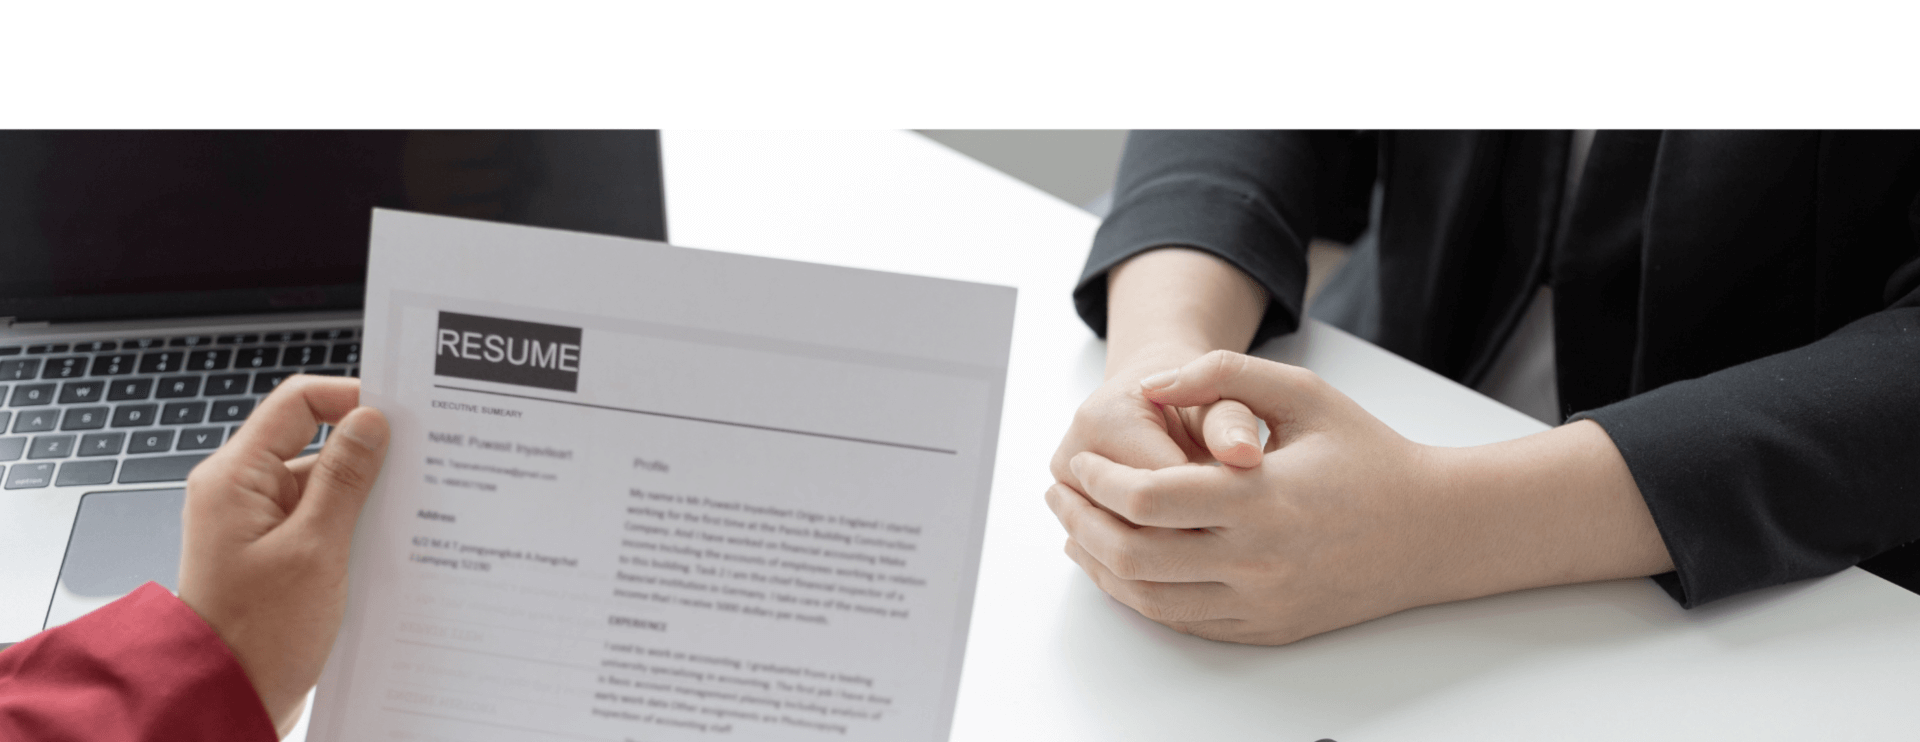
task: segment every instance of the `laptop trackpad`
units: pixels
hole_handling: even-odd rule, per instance
[[[177,592],[178,571],[181,549],[184,489],[154,490],[88,493],[82,496],[45,627],[61,625],[129,593],[150,580]]]

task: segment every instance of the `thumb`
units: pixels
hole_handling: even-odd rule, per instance
[[[1184,407],[1208,405],[1223,399],[1237,400],[1278,430],[1280,421],[1297,418],[1310,411],[1324,395],[1324,382],[1311,372],[1302,368],[1226,351],[1213,351],[1177,369],[1147,377],[1141,381],[1144,395],[1155,403]]]
[[[308,475],[300,503],[292,518],[300,528],[314,530],[325,542],[343,545],[350,540],[358,516],[383,465],[389,438],[389,424],[377,409],[361,407],[351,411],[336,424]]]
[[[1202,438],[1206,447],[1217,461],[1239,468],[1251,468],[1260,464],[1263,458],[1259,440],[1259,421],[1246,405],[1232,399],[1222,399],[1202,408]]]

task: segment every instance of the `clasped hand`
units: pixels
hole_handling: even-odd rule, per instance
[[[1451,599],[1444,519],[1462,516],[1447,509],[1434,449],[1408,441],[1308,370],[1218,350],[1172,370],[1134,381],[1121,375],[1084,404],[1054,461],[1055,483],[1045,499],[1069,534],[1064,550],[1104,591],[1158,623],[1208,639],[1278,645],[1425,603]],[[1256,416],[1271,430],[1264,450],[1257,444]]]

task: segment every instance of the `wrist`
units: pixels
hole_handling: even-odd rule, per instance
[[[1167,247],[1144,252],[1120,264],[1108,275],[1108,377],[1145,363],[1181,364],[1212,350],[1246,351],[1267,304],[1264,289],[1238,269],[1209,253],[1189,248]]]
[[[1518,474],[1501,465],[1504,456],[1493,445],[1457,447],[1419,445],[1418,466],[1411,486],[1422,489],[1414,500],[1427,506],[1409,521],[1423,533],[1419,541],[1431,552],[1424,561],[1429,570],[1422,581],[1428,589],[1411,606],[1463,600],[1545,584],[1538,579],[1539,555],[1526,548],[1528,540],[1515,509],[1525,505],[1514,501],[1511,485]]]
[[[1445,490],[1446,505],[1466,514],[1456,535],[1460,580],[1449,586],[1459,599],[1536,587],[1651,575],[1673,569],[1669,555],[1630,471],[1603,429],[1591,421],[1582,421],[1511,441],[1466,448],[1432,448],[1437,465],[1435,483]]]
[[[1215,349],[1204,342],[1182,339],[1167,340],[1139,343],[1123,348],[1110,346],[1106,363],[1105,378],[1110,379],[1125,376],[1137,378],[1167,370],[1177,368]]]

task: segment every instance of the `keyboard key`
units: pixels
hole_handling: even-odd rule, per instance
[[[140,400],[148,398],[151,392],[152,384],[152,379],[132,379],[128,380],[115,381],[109,389],[107,400],[112,401]]]
[[[346,369],[338,368],[309,368],[301,372],[310,375],[331,376],[342,376],[346,375]]]
[[[0,347],[0,356],[7,356],[20,355],[22,352],[22,346],[7,346],[5,347]]]
[[[356,330],[353,328],[339,328],[337,329],[314,331],[312,334],[312,339],[317,341],[324,340],[347,340],[356,337]]]
[[[0,411],[0,431],[4,431],[10,422],[13,413],[10,411]]]
[[[204,350],[194,351],[189,354],[186,367],[190,370],[197,371],[210,371],[225,370],[229,366],[233,351],[229,349],[219,349],[215,350]]]
[[[117,462],[112,460],[102,461],[79,461],[67,462],[61,465],[56,482],[56,486],[78,486],[108,484],[112,482]]]
[[[39,358],[29,358],[4,361],[0,361],[0,380],[12,381],[37,378],[41,362]]]
[[[127,459],[121,467],[118,482],[124,484],[171,481],[184,481],[193,467],[206,458],[206,454]]]
[[[28,354],[37,354],[58,353],[67,352],[70,347],[66,344],[41,344],[39,345],[28,345],[25,351]]]
[[[214,340],[213,336],[199,335],[172,338],[169,343],[169,347],[180,347],[193,348],[212,344]]]
[[[293,372],[262,372],[255,375],[251,390],[253,394],[262,395],[271,393],[278,385],[282,381],[293,374]]]
[[[27,437],[7,437],[0,439],[0,461],[13,461],[18,459],[24,454]]]
[[[146,404],[133,404],[121,405],[115,408],[111,425],[116,428],[123,427],[136,427],[154,424],[157,411],[157,405],[148,403]]]
[[[284,350],[281,366],[303,366],[314,365],[326,362],[328,346],[322,345],[303,345],[290,347]]]
[[[280,351],[275,347],[247,347],[238,350],[235,357],[234,368],[239,369],[265,368],[277,365]]]
[[[203,421],[207,405],[204,400],[194,402],[185,402],[167,403],[161,415],[161,423],[168,425],[197,424]]]
[[[171,398],[182,398],[198,396],[200,384],[200,377],[196,376],[161,377],[156,386],[156,397],[164,399]]]
[[[244,373],[238,374],[222,374],[212,375],[207,378],[205,392],[207,396],[217,396],[243,394],[248,392],[249,375]]]
[[[356,364],[359,360],[358,356],[360,347],[358,342],[344,343],[334,345],[330,355],[329,363],[347,365]]]
[[[35,436],[30,443],[28,455],[28,459],[42,459],[63,458],[72,454],[72,448],[74,441],[74,435],[48,435],[46,436]]]
[[[174,436],[174,431],[166,429],[157,429],[145,431],[138,431],[133,434],[127,452],[131,454],[165,452],[171,448]]]
[[[103,340],[101,341],[94,341],[78,342],[73,344],[73,352],[80,353],[95,353],[110,352],[118,349],[118,345],[117,341]]]
[[[84,356],[67,356],[47,359],[46,364],[41,377],[47,379],[63,379],[84,376],[89,364],[89,358]]]
[[[58,420],[58,409],[36,409],[19,411],[16,415],[12,432],[19,433],[40,432],[53,430]]]
[[[224,440],[225,428],[221,427],[206,427],[202,428],[189,428],[181,431],[179,439],[178,450],[205,450],[219,447]]]
[[[78,455],[84,457],[117,455],[121,452],[126,436],[125,432],[113,432],[109,433],[92,433],[82,436],[80,441]]]
[[[285,343],[302,341],[307,339],[307,333],[303,331],[280,331],[274,332],[264,333],[263,338],[265,342],[276,343]]]
[[[176,372],[180,370],[183,363],[185,354],[181,351],[164,351],[162,352],[151,352],[143,354],[140,366],[139,372],[145,374]]]
[[[51,484],[55,469],[55,464],[51,463],[14,464],[8,470],[5,488],[10,489],[42,488]]]
[[[110,416],[109,408],[102,406],[94,407],[75,407],[66,409],[62,425],[62,430],[92,430],[104,428]]]
[[[56,384],[23,384],[15,387],[11,397],[10,405],[14,407],[34,406],[50,404],[54,400]]]
[[[239,399],[218,401],[214,403],[207,422],[228,422],[244,420],[254,407],[254,399]]]
[[[228,345],[250,343],[255,343],[259,341],[259,335],[255,334],[234,334],[219,336],[216,340],[217,344]]]
[[[90,375],[95,376],[108,376],[128,374],[135,370],[137,355],[130,353],[114,354],[97,356],[93,359]]]
[[[85,381],[83,382],[67,382],[62,386],[59,398],[60,404],[81,404],[92,403],[100,401],[104,393],[105,382],[99,381]]]

